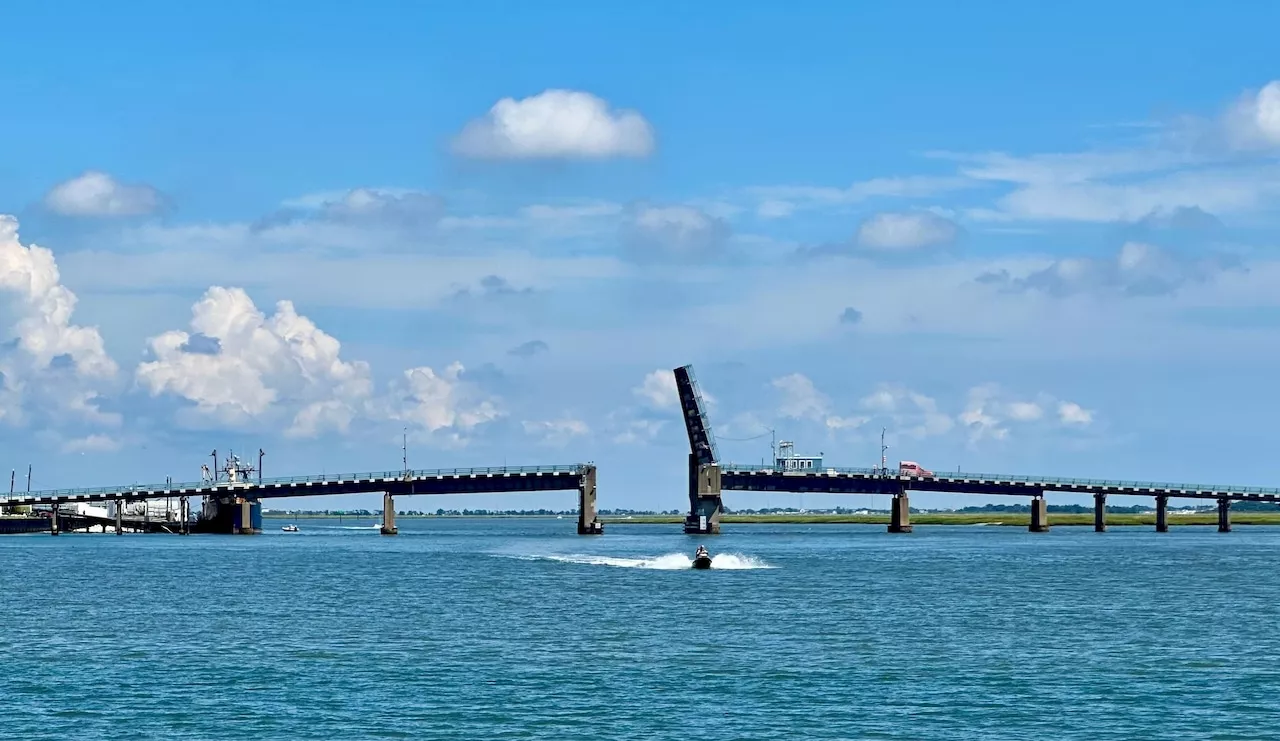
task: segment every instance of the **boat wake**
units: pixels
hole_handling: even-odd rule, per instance
[[[546,560],[577,564],[662,570],[692,570],[693,559],[683,553],[672,553],[648,558],[632,558],[590,555],[562,555],[520,556],[521,560]],[[735,570],[770,569],[774,567],[757,558],[740,554],[722,553],[712,557],[712,569]]]

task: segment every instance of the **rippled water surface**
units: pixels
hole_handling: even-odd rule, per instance
[[[1179,739],[1280,738],[1280,528],[1240,527],[1230,535],[1188,526],[1160,535],[1143,528],[1058,528],[1044,535],[1003,527],[921,527],[907,536],[868,526],[733,526],[703,541],[717,557],[710,572],[688,568],[697,542],[674,526],[610,526],[604,537],[579,537],[566,520],[401,520],[399,537],[380,537],[369,522],[300,521],[301,533],[281,534],[277,520],[263,536],[8,536],[0,544],[0,738],[278,739]]]

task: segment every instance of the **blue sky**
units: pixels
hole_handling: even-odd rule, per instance
[[[776,4],[399,3],[133,4],[127,9],[57,1],[10,10],[1,52],[0,257],[0,464],[34,467],[36,488],[195,477],[211,449],[267,450],[267,474],[397,469],[403,428],[415,467],[597,461],[603,506],[682,507],[685,441],[670,387],[670,368],[692,362],[707,393],[723,454],[740,461],[768,455],[768,429],[840,465],[871,465],[887,427],[891,454],[940,469],[1277,485],[1272,421],[1280,407],[1272,382],[1280,333],[1276,206],[1280,199],[1280,59],[1272,42],[1280,11],[1274,4],[1074,4],[1070,9],[941,3]],[[572,506],[573,494],[452,499],[441,506]],[[741,495],[729,505],[798,504],[800,499]],[[939,495],[917,497],[926,507],[974,500]],[[375,496],[330,503],[376,506]]]

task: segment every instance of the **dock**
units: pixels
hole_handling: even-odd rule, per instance
[[[183,504],[183,512],[190,497],[204,497],[222,502],[233,511],[231,533],[248,534],[260,531],[260,502],[265,499],[290,497],[372,493],[383,493],[383,534],[396,535],[394,497],[403,496],[577,490],[579,497],[578,533],[586,535],[603,533],[603,527],[597,515],[596,465],[589,463],[584,464],[390,471],[346,474],[328,474],[239,480],[233,475],[230,480],[105,487],[42,490],[0,498],[0,509],[48,505],[56,511],[62,504],[115,502],[118,512],[124,503],[158,499],[179,499]],[[72,515],[60,514],[52,518],[52,533],[60,532],[58,519]],[[118,533],[125,527],[121,517],[114,520]]]

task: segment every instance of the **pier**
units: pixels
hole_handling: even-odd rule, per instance
[[[597,515],[597,475],[594,463],[564,465],[413,470],[346,474],[329,474],[247,480],[211,481],[71,489],[42,490],[0,498],[0,507],[6,510],[49,504],[53,511],[51,532],[57,535],[62,519],[83,516],[64,514],[58,510],[65,504],[114,502],[118,514],[126,503],[159,499],[179,500],[184,532],[189,498],[198,496],[218,502],[228,515],[215,531],[249,535],[261,531],[261,500],[274,498],[372,493],[383,493],[383,534],[396,535],[394,497],[405,496],[577,490],[579,499],[578,534],[601,534],[604,529]],[[112,523],[120,533],[126,525],[118,516]]]
[[[800,458],[777,461],[772,465],[748,465],[720,462],[702,398],[690,365],[673,370],[690,445],[689,466],[689,490],[690,508],[684,527],[686,533],[707,534],[719,533],[723,491],[888,495],[892,498],[889,532],[911,533],[909,495],[911,491],[1022,497],[1031,503],[1030,531],[1047,532],[1050,526],[1045,495],[1051,492],[1094,495],[1094,529],[1105,532],[1107,496],[1152,496],[1156,507],[1156,531],[1168,532],[1167,505],[1170,498],[1204,499],[1217,501],[1218,532],[1231,532],[1230,507],[1235,500],[1280,503],[1280,488],[979,473],[934,473],[906,474],[885,468],[861,468],[790,465],[811,463],[816,459]]]

